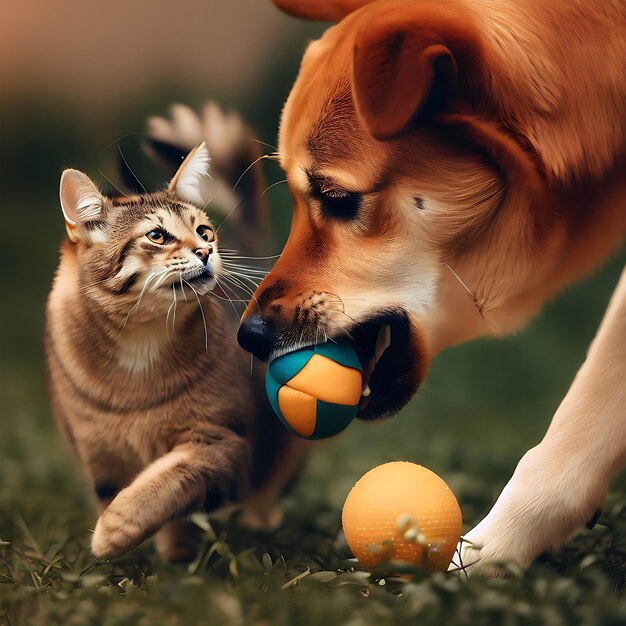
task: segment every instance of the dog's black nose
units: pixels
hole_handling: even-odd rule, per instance
[[[240,326],[237,336],[238,344],[245,350],[253,354],[260,359],[264,361],[268,359],[273,349],[275,340],[275,334],[273,330],[261,316],[257,314],[252,314]]]

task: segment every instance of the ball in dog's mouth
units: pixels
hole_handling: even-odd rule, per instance
[[[349,341],[359,358],[363,373],[362,393],[358,406],[357,419],[374,420],[394,415],[409,401],[419,386],[425,373],[426,363],[424,345],[418,332],[410,323],[408,315],[402,310],[383,311],[363,322],[356,323],[340,335],[331,337],[331,341]],[[274,351],[269,358],[270,363],[275,359],[294,350],[294,346],[288,345]]]

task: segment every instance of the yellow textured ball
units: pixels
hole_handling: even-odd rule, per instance
[[[408,462],[392,462],[375,467],[359,479],[350,492],[343,507],[342,523],[348,545],[362,566],[368,568],[389,560],[398,560],[440,571],[446,570],[452,559],[461,533],[462,515],[457,500],[445,481],[433,472],[419,465]]]

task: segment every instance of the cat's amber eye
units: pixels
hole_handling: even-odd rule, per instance
[[[215,236],[213,229],[208,226],[201,225],[195,230],[201,238],[206,241],[209,242],[214,240]]]
[[[145,235],[151,242],[162,245],[165,243],[166,237],[165,233],[161,230],[155,228]]]

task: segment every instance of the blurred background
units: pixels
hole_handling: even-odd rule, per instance
[[[58,179],[63,167],[72,166],[86,171],[107,190],[118,179],[117,166],[120,148],[140,177],[152,187],[164,174],[144,157],[139,147],[147,115],[166,114],[169,104],[180,101],[196,108],[209,98],[240,111],[262,141],[275,144],[280,110],[293,82],[307,41],[320,33],[326,26],[307,24],[280,14],[268,0],[148,0],[93,2],[66,0],[47,2],[0,0],[0,212],[2,228],[0,255],[2,294],[0,334],[0,539],[9,538],[24,519],[34,535],[58,527],[80,530],[93,525],[94,514],[81,476],[54,429],[46,397],[42,337],[44,306],[64,228],[58,201]],[[585,355],[625,260],[623,251],[593,275],[546,306],[541,316],[516,336],[499,341],[480,340],[441,354],[415,400],[397,418],[380,424],[355,424],[342,436],[322,446],[287,505],[293,509],[310,503],[336,512],[356,478],[376,464],[396,458],[423,463],[444,476],[459,496],[468,526],[485,514],[525,450],[539,441]],[[279,185],[268,192],[276,226],[267,236],[267,254],[280,252],[290,222],[290,203],[285,189]],[[268,184],[282,179],[276,164],[265,165]]]

